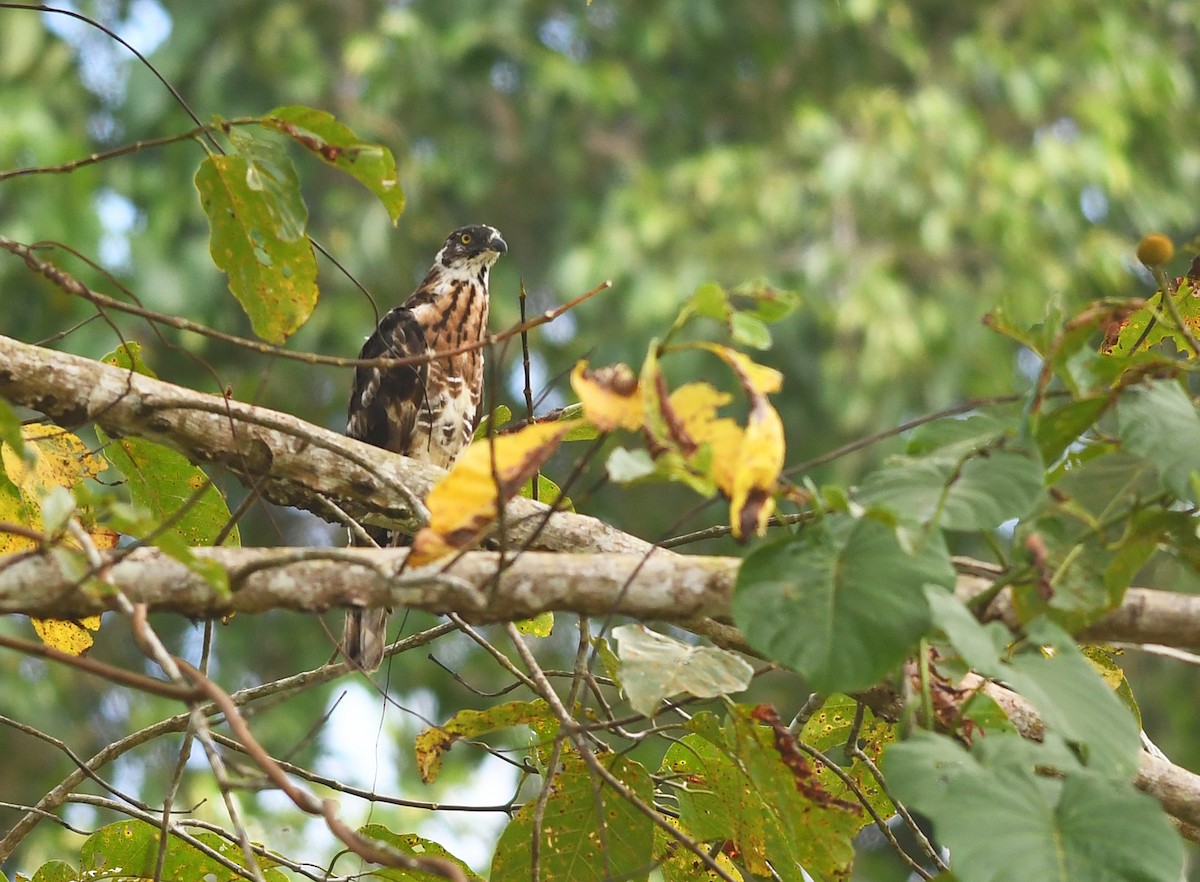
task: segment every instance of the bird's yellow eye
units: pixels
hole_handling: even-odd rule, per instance
[[[464,233],[460,235],[460,240],[463,245],[469,245],[472,240],[472,235],[468,233]]]

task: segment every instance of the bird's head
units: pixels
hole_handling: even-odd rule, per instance
[[[437,256],[437,263],[445,268],[457,270],[490,268],[500,255],[507,252],[507,245],[498,230],[488,225],[470,225],[459,228],[449,235]]]

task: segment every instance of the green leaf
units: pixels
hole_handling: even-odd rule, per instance
[[[732,717],[718,730],[704,723],[702,733],[689,735],[668,749],[661,770],[677,781],[681,825],[694,840],[707,843],[732,841],[739,853],[739,861],[753,875],[770,876],[772,868],[786,882],[805,880],[804,870],[817,879],[843,879],[853,858],[852,837],[863,825],[864,814],[836,804],[819,804],[799,789],[800,782],[808,793],[821,792],[828,778],[820,777],[815,763],[808,764],[808,775],[785,766],[770,729],[750,719],[748,707],[734,706]]]
[[[518,621],[514,623],[518,631],[522,634],[538,637],[549,637],[553,632],[555,619],[553,611],[546,611],[531,618]]]
[[[81,878],[79,872],[69,863],[59,860],[51,860],[39,867],[32,878],[31,882],[77,882]],[[26,878],[18,875],[17,880]]]
[[[536,477],[538,491],[537,500],[548,505],[555,505],[562,511],[575,512],[573,502],[568,497],[564,497],[558,485],[543,473],[539,472]],[[525,498],[533,498],[533,480],[532,478],[521,487],[519,495]]]
[[[511,421],[512,413],[510,408],[502,404],[497,406],[489,413],[484,415],[473,435],[473,441],[487,438],[490,432],[496,431]]]
[[[650,630],[639,624],[627,624],[613,628],[612,635],[617,641],[622,685],[631,706],[636,712],[649,716],[653,714],[663,699],[683,692],[703,699],[744,691],[748,686],[755,670],[737,654],[711,646],[693,646]]]
[[[598,879],[646,880],[652,867],[653,826],[650,820],[613,789],[597,781],[582,759],[568,751],[551,783],[551,792],[546,804],[540,839],[540,878],[557,882],[594,882]],[[489,882],[527,882],[531,877],[531,843],[534,838],[535,800],[529,800],[515,815],[500,837],[489,873]],[[653,785],[645,767],[622,756],[611,754],[597,757],[613,775],[647,805],[653,801]]]
[[[765,323],[751,314],[740,312],[734,312],[730,318],[730,328],[733,341],[739,344],[761,350],[771,349],[772,341],[771,334]]]
[[[124,821],[108,825],[93,833],[82,845],[80,855],[80,878],[153,878],[159,846],[160,830],[155,826],[138,821]],[[203,879],[209,882],[234,882],[243,878],[207,855],[173,837],[169,837],[161,879],[165,882],[192,882]],[[199,833],[194,837],[240,867],[246,867],[244,855],[238,845],[211,833]],[[259,856],[258,863],[265,882],[288,882],[286,877],[271,858]]]
[[[1131,779],[1136,770],[1141,748],[1138,725],[1132,714],[1083,655],[1071,636],[1043,618],[1029,624],[1026,629],[1030,643],[1005,666],[1002,677],[1037,708],[1045,725],[1076,747],[1082,760],[1091,768],[1118,779]],[[1043,646],[1052,648],[1050,653],[1042,650]]]
[[[1119,434],[1127,450],[1156,464],[1164,487],[1180,498],[1195,502],[1200,501],[1200,491],[1195,476],[1200,467],[1200,420],[1192,403],[1177,381],[1169,380],[1156,380],[1145,385],[1126,389],[1117,404]]]
[[[275,223],[274,229],[279,238],[291,242],[304,238],[308,216],[295,168],[280,143],[254,136],[245,129],[230,129],[229,138],[237,154],[245,160],[248,168],[245,184],[253,191],[261,191]]]
[[[307,236],[290,237],[291,213],[267,190],[254,188],[248,181],[253,168],[243,155],[209,156],[203,161],[194,179],[211,228],[210,252],[215,264],[229,275],[229,287],[250,319],[254,332],[271,343],[282,343],[308,319],[317,303],[317,263]]]
[[[872,685],[903,660],[930,625],[930,610],[923,590],[926,583],[952,588],[956,576],[940,534],[932,533],[917,554],[906,554],[893,531],[876,520],[832,513],[802,530],[796,537],[788,537],[753,550],[740,569],[733,604],[733,618],[753,648],[803,674],[818,692],[851,691]]]
[[[724,324],[729,320],[731,310],[726,292],[719,284],[709,281],[698,286],[684,308],[698,315],[713,319]]]
[[[1044,749],[1017,736],[995,733],[979,740],[970,753],[951,738],[919,731],[906,741],[889,747],[884,756],[884,773],[898,798],[932,818],[938,841],[949,848],[958,879],[997,882],[1134,882],[1178,882],[1183,861],[1182,844],[1158,803],[1132,786],[1093,772],[1074,770],[1061,779],[1037,776],[1033,770]]]
[[[455,865],[461,870],[468,882],[483,882],[482,878],[465,863],[450,853],[437,842],[412,833],[398,834],[380,824],[368,824],[356,831],[361,835],[384,843],[404,854],[420,858],[441,858]],[[391,867],[374,869],[367,876],[392,882],[444,882],[445,877],[426,872]]]
[[[1006,652],[1011,635],[1002,623],[996,622],[981,624],[961,602],[952,595],[938,588],[926,586],[926,593],[935,625],[945,633],[950,643],[962,656],[971,668],[986,676],[998,677],[1002,665],[1001,658]]]
[[[1034,432],[1041,457],[1045,463],[1054,463],[1082,434],[1093,426],[1105,412],[1111,402],[1110,396],[1104,395],[1070,402],[1048,413],[1042,414],[1036,423]]]
[[[263,124],[282,132],[292,138],[295,142],[327,163],[351,175],[380,199],[394,225],[405,206],[405,195],[399,183],[395,159],[390,150],[381,145],[361,141],[353,131],[327,112],[302,106],[283,106],[273,110],[262,119]]]
[[[1007,433],[998,434],[995,420],[976,417],[966,420],[941,420],[916,433],[909,445],[910,455],[889,458],[884,466],[866,477],[859,496],[863,504],[887,507],[905,520],[939,526],[944,529],[969,531],[994,529],[1006,520],[1023,516],[1034,507],[1043,490],[1044,470],[1038,458],[1020,447]]]
[[[26,449],[21,429],[21,422],[10,404],[4,399],[0,397],[0,443],[7,444],[23,459],[27,458],[30,454]]]
[[[202,469],[193,465],[182,455],[173,450],[145,439],[133,437],[113,439],[97,426],[96,431],[104,447],[104,453],[109,462],[124,475],[132,501],[160,523],[171,522],[155,533],[174,535],[184,547],[211,547],[232,517],[225,500]],[[102,358],[105,363],[154,377],[154,373],[143,361],[139,343],[127,343]],[[228,546],[240,546],[240,534],[235,524],[222,543]],[[185,512],[180,509],[199,492],[199,497],[193,500]]]

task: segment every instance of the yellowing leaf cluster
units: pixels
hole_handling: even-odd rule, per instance
[[[782,422],[766,396],[782,389],[782,374],[729,347],[712,343],[697,343],[690,346],[714,354],[728,365],[750,400],[750,412],[746,427],[717,413],[733,397],[706,382],[689,382],[668,393],[653,347],[637,379],[629,367],[622,364],[593,370],[581,361],[571,375],[572,386],[581,402],[586,420],[601,432],[622,429],[643,432],[661,476],[684,481],[694,487],[713,486],[730,500],[730,522],[734,536],[740,539],[763,532],[775,506],[774,496],[785,453]]]
[[[37,533],[46,533],[48,528],[59,529],[61,524],[47,524],[43,512],[44,501],[58,488],[69,490],[86,478],[94,477],[107,467],[102,459],[91,452],[80,438],[58,427],[48,424],[32,424],[21,428],[25,451],[24,458],[8,444],[0,445],[0,463],[7,481],[0,485],[0,521],[18,525]],[[78,656],[94,643],[89,631],[99,630],[100,618],[97,614],[78,621],[33,620],[34,628],[45,644]],[[0,555],[37,548],[38,543],[29,537],[0,531]],[[100,549],[115,547],[117,534],[107,529],[92,527],[90,531],[92,542]],[[61,541],[67,546],[79,548],[72,538],[64,536]]]

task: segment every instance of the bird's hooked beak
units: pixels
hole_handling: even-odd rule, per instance
[[[504,255],[508,250],[507,244],[501,236],[498,231],[493,230],[488,241],[488,249]]]

